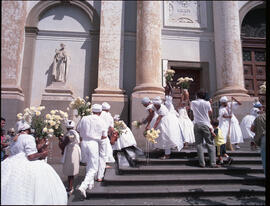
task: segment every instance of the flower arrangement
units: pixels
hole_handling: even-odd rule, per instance
[[[264,82],[260,87],[260,93],[265,94],[266,94],[266,82]]]
[[[153,143],[157,143],[155,139],[159,137],[160,130],[158,129],[159,130],[155,130],[153,127],[151,130],[147,130],[144,135],[145,135],[145,137],[148,141]]]
[[[125,131],[124,131],[127,127],[125,123],[123,122],[125,121],[119,120],[115,120],[114,123],[114,130],[116,130],[119,134],[119,136],[123,133],[127,132]]]
[[[63,135],[63,130],[61,126],[63,122],[68,120],[68,115],[67,113],[60,110],[51,110],[50,113],[47,114],[46,113],[44,122],[45,124],[42,130],[42,134],[46,136],[50,137],[54,135],[54,136],[59,137]]]
[[[143,123],[139,121],[134,121],[133,120],[132,125],[138,129],[141,128],[141,127]]]
[[[175,71],[171,69],[167,69],[169,70],[166,70],[165,74],[165,78],[167,82],[173,81],[173,77],[175,73]]]
[[[184,77],[181,77],[177,79],[177,83],[175,84],[180,85],[180,88],[185,89],[189,89],[190,83],[190,81],[194,81],[193,78],[186,77],[182,78]]]
[[[92,113],[91,104],[89,101],[89,97],[87,96],[86,95],[85,99],[83,99],[79,97],[78,97],[72,101],[69,105],[70,108],[77,111],[78,115],[82,117],[85,116],[90,115]],[[69,108],[66,109],[69,111]]]

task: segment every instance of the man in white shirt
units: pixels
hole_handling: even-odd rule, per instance
[[[86,190],[87,188],[91,190],[93,188],[95,175],[97,174],[99,167],[104,170],[105,166],[105,161],[100,161],[105,159],[105,151],[101,148],[104,148],[104,144],[106,144],[105,140],[107,136],[107,130],[105,121],[100,117],[102,110],[102,106],[99,104],[93,104],[92,109],[93,115],[84,116],[79,123],[77,127],[77,130],[82,138],[81,146],[81,150],[84,155],[86,159],[86,175],[84,180],[78,189],[86,199]]]
[[[211,137],[211,132],[212,126],[210,122],[210,117],[212,114],[212,110],[210,102],[205,100],[206,94],[205,92],[201,91],[200,90],[197,94],[197,99],[191,102],[190,106],[194,116],[194,124],[195,144],[196,144],[200,167],[205,167],[204,153],[203,144],[203,140],[205,140],[208,151],[208,154],[210,158],[210,167],[214,167],[212,168],[218,167],[216,164],[216,158],[215,147],[213,139]]]

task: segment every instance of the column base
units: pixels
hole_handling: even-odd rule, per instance
[[[148,84],[150,83],[144,83],[146,84],[141,84],[137,86],[133,89],[133,92],[141,92],[139,91],[143,92],[147,91],[148,92],[164,92],[164,87],[163,89],[160,85],[152,84],[154,83]]]
[[[117,114],[119,114],[121,119],[125,121],[128,125],[129,124],[128,109],[128,96],[123,93],[126,91],[119,89],[112,89],[114,90],[106,89],[100,89],[96,88],[94,94],[92,94],[92,104],[98,103],[96,104],[101,104],[104,102],[108,102],[111,106],[110,112],[112,115],[113,116]]]
[[[135,92],[132,93],[131,98],[131,112],[130,110],[131,116],[131,122],[134,121],[141,121],[146,118],[148,114],[146,111],[145,107],[141,104],[141,100],[145,97],[149,97],[151,99],[156,97],[157,96],[161,96],[159,97],[164,98],[164,92],[162,91],[156,91],[150,90],[142,91],[135,91],[135,88],[134,90]],[[147,146],[146,141],[147,141],[144,136],[143,133],[146,125],[144,125],[139,129],[138,129],[133,126],[131,126],[131,129],[133,133],[137,143],[137,146],[145,151],[147,151]],[[153,149],[153,144],[149,144],[152,145],[149,149]]]
[[[241,87],[231,86],[230,87],[226,87],[216,91],[215,96],[241,96],[248,97],[250,96],[246,93],[248,92],[245,88]]]
[[[14,128],[17,121],[17,117],[16,115],[24,110],[24,94],[22,93],[22,89],[18,87],[5,87],[5,86],[1,88],[1,117],[5,118],[6,120],[6,129],[13,127]]]

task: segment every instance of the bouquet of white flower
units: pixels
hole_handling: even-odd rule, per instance
[[[139,121],[134,121],[133,120],[132,125],[138,129],[142,127],[141,126],[143,123]]]
[[[165,74],[165,78],[167,82],[173,81],[173,77],[175,73],[175,71],[171,69],[167,69],[169,70],[166,70]]]
[[[180,85],[180,88],[185,89],[189,89],[190,83],[190,81],[194,81],[193,78],[186,77],[182,78],[184,77],[181,77],[177,79],[177,83],[175,84]]]
[[[151,130],[147,130],[144,135],[146,139],[150,142],[155,143],[157,143],[155,139],[159,137],[160,130],[158,129],[159,130],[155,130],[153,127]]]
[[[82,117],[85,116],[90,115],[92,113],[91,104],[89,101],[89,97],[87,96],[86,95],[85,99],[81,99],[83,98],[78,97],[71,102],[69,106],[72,109],[77,111],[78,115]],[[66,109],[69,110],[69,108]]]
[[[264,82],[260,87],[260,93],[265,94],[266,94],[266,82]]]

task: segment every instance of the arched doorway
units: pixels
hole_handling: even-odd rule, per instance
[[[241,29],[241,35],[243,54],[244,75],[245,81],[245,88],[247,89],[250,96],[259,97],[260,102],[265,105],[265,95],[260,93],[260,87],[266,79],[266,24],[265,20],[266,14],[266,6],[265,2],[261,4],[256,6],[249,11],[245,16],[242,22]]]

